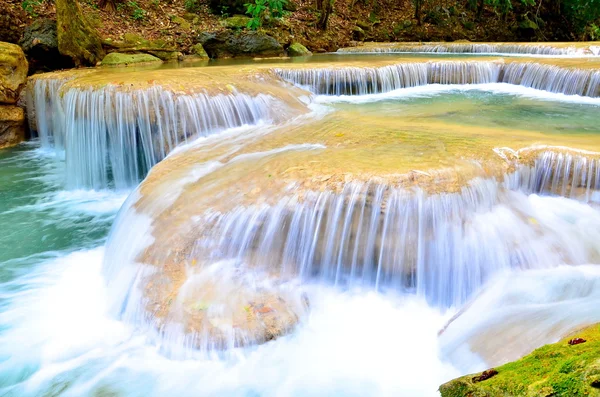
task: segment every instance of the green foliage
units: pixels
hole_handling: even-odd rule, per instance
[[[561,4],[562,11],[572,23],[576,33],[584,33],[587,28],[592,39],[597,39],[600,37],[597,26],[600,19],[600,0],[563,0]]]
[[[41,5],[43,1],[37,0],[24,0],[22,3],[22,7],[29,15],[33,17],[37,17],[38,16],[36,12],[35,13],[35,8]]]
[[[485,0],[485,4],[491,6],[495,11],[499,11],[500,13],[505,14],[512,10],[513,6],[511,0]],[[535,5],[535,0],[519,0],[520,3],[526,6],[531,6]]]
[[[280,18],[283,14],[283,8],[287,1],[288,0],[255,0],[255,3],[247,3],[243,5],[246,7],[246,12],[251,18],[247,26],[250,29],[255,30],[261,27],[267,16],[273,18]]]
[[[199,1],[197,0],[185,0],[184,5],[185,10],[193,13],[199,11],[200,7]]]
[[[132,0],[127,3],[127,5],[132,11],[132,15],[131,15],[134,20],[140,20],[144,19],[146,12],[141,8],[139,6],[137,2],[133,0]]]
[[[589,28],[589,33],[592,40],[600,40],[600,26],[596,25],[597,24],[592,23]]]

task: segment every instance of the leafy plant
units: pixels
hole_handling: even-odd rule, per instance
[[[189,12],[195,12],[199,11],[200,5],[198,1],[199,0],[185,0],[184,5],[185,10]]]
[[[35,11],[35,7],[41,6],[42,2],[43,1],[37,0],[24,0],[22,3],[22,7],[29,15],[33,17],[37,17],[38,15]]]
[[[246,26],[250,29],[255,30],[261,27],[267,16],[274,18],[280,18],[283,14],[283,8],[287,1],[288,0],[255,0],[255,3],[247,3],[243,5],[246,7],[246,12],[251,18]]]
[[[228,14],[229,6],[225,5],[223,5],[219,8],[221,8],[220,13],[222,18],[226,18],[229,17],[229,12]]]
[[[599,26],[594,23],[592,23],[589,28],[589,30],[590,36],[592,40],[600,40],[600,26]]]
[[[132,18],[135,20],[140,20],[144,19],[146,12],[141,8],[139,6],[136,1],[130,1],[127,3],[128,7],[132,9]]]

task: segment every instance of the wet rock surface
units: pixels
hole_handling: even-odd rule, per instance
[[[15,106],[10,106],[0,105],[0,148],[4,148],[16,145],[25,139],[25,116],[22,108]]]

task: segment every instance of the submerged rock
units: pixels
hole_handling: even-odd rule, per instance
[[[295,42],[290,45],[287,50],[288,51],[288,55],[293,57],[296,56],[309,56],[313,54],[303,45],[297,42]]]
[[[0,106],[0,148],[4,148],[16,145],[24,140],[25,136],[25,116],[22,108],[15,106]]]
[[[211,58],[235,57],[244,56],[248,57],[259,56],[280,56],[284,54],[284,50],[280,43],[273,37],[261,32],[251,31],[236,32],[229,30],[209,33],[203,33],[198,36],[197,42],[201,44]]]
[[[128,66],[128,65],[144,63],[162,62],[161,59],[149,54],[126,54],[113,52],[105,56],[102,61],[102,65],[107,66]]]
[[[28,69],[28,64],[23,51],[18,45],[8,43],[0,42],[0,103],[11,104],[16,104],[20,91],[24,88],[26,81]]]
[[[29,61],[30,73],[37,71],[50,71],[58,69],[73,67],[73,63],[70,58],[61,55],[58,48],[57,31],[57,25],[55,20],[49,19],[38,19],[25,28],[24,34],[19,43],[27,55]]]
[[[485,376],[486,370],[483,374],[469,375],[451,381],[441,386],[439,390],[442,397],[460,397],[475,396],[498,397],[510,396],[514,397],[523,396],[599,396],[600,392],[598,388],[600,372],[600,325],[594,325],[577,333],[578,338],[585,337],[587,344],[570,345],[568,337],[556,343],[539,348],[529,355],[517,361],[498,367],[493,377]]]

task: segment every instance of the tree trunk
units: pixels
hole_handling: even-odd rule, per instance
[[[58,48],[60,53],[71,58],[76,66],[89,65],[95,65],[103,58],[105,54],[100,36],[90,25],[83,15],[77,0],[55,0],[57,25],[57,32]]]
[[[321,29],[322,30],[326,30],[328,26],[328,22],[331,12],[332,14],[334,0],[320,0],[322,5],[321,10],[321,14],[318,22],[317,23],[317,28]]]
[[[117,3],[118,3],[122,2],[119,0],[99,0],[98,3],[98,7],[101,9],[112,12],[115,12],[117,8]]]
[[[476,16],[477,21],[480,21],[481,19],[484,7],[484,0],[479,0],[477,12],[477,18]]]
[[[420,26],[421,26],[422,23],[421,18],[421,9],[422,1],[424,0],[414,0],[415,4],[415,18],[417,21],[417,25]]]

